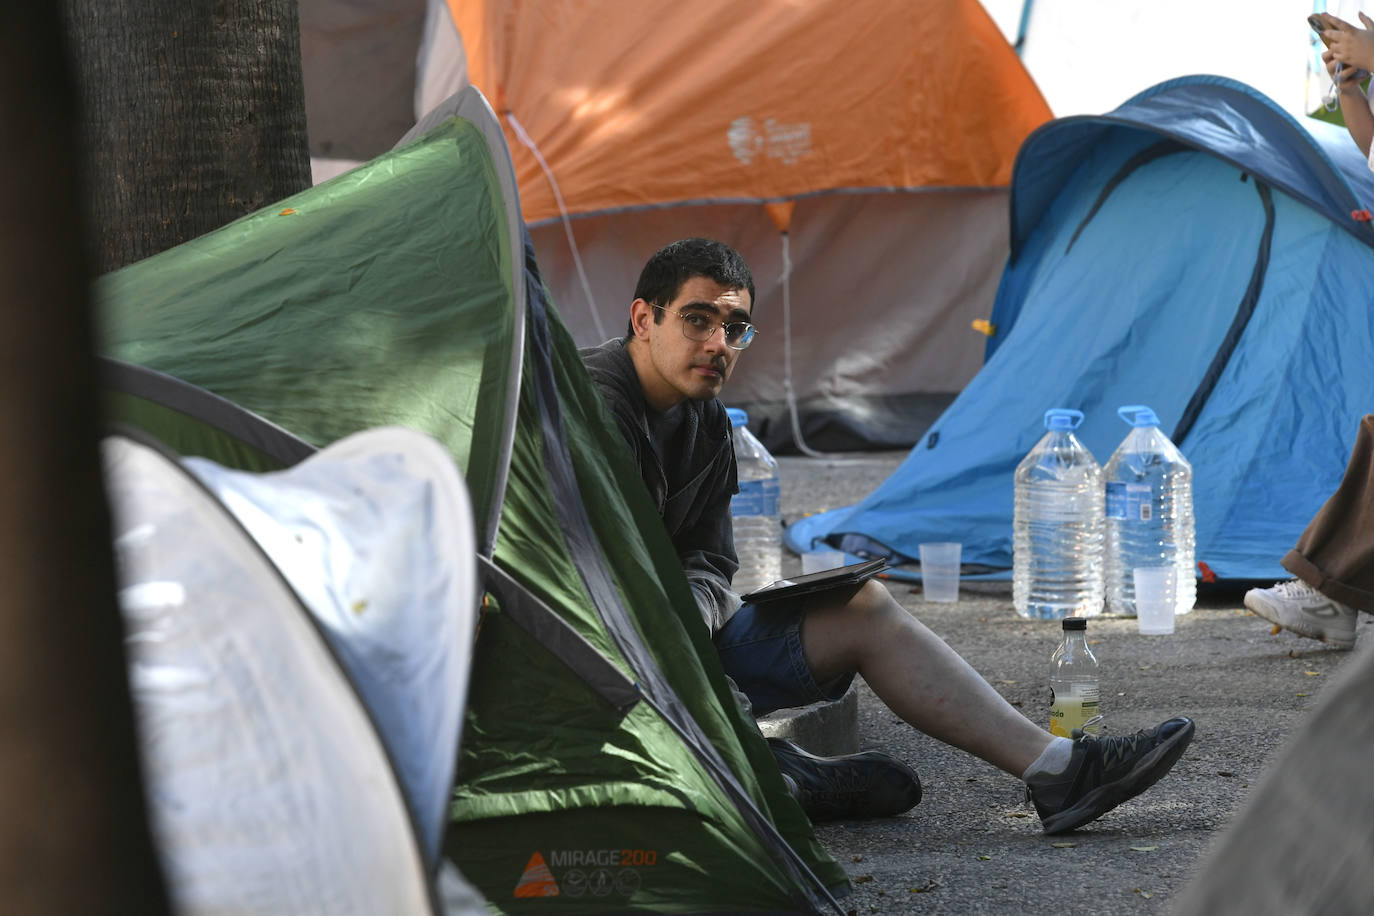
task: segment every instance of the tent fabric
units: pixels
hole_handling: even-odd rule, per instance
[[[1223,581],[1287,578],[1278,561],[1338,482],[1374,382],[1374,333],[1366,279],[1374,265],[1374,232],[1351,215],[1374,198],[1368,167],[1343,132],[1314,122],[1308,130],[1247,86],[1211,76],[1162,83],[1100,118],[1076,117],[1053,122],[1029,137],[1018,159],[1012,194],[1012,249],[998,294],[987,363],[889,479],[859,504],[800,520],[786,534],[795,550],[821,542],[913,563],[921,540],[961,540],[968,571],[1007,570],[1011,563],[1012,473],[1043,431],[1041,416],[1050,407],[1076,407],[1087,416],[1077,435],[1103,464],[1128,430],[1114,415],[1119,404],[1148,403],[1193,466],[1198,560]]]
[[[379,428],[344,438],[290,469],[268,475],[233,470],[202,458],[187,458],[185,464],[241,524],[309,608],[374,717],[403,784],[430,863],[438,862],[467,687],[472,633],[478,604],[475,537],[465,486],[447,452],[436,441],[406,428]]]
[[[532,229],[539,263],[559,309],[580,345],[590,345],[623,333],[638,272],[651,252],[683,236],[721,238],[741,252],[751,267],[757,288],[753,319],[761,333],[739,361],[725,394],[731,405],[747,408],[752,430],[771,451],[796,451],[787,403],[789,380],[784,368],[789,361],[804,441],[817,449],[906,448],[942,412],[982,365],[986,338],[971,329],[972,320],[989,315],[1007,250],[1006,189],[972,189],[818,196],[797,201],[789,232],[790,316],[783,309],[783,254],[777,227],[758,204],[716,204],[590,216],[575,220],[576,237],[595,307],[589,304],[560,224]]]
[[[460,466],[475,508],[479,549],[513,584],[534,598],[509,615],[498,597],[481,616],[445,851],[497,911],[584,912],[814,912],[837,909],[826,888],[846,888],[846,874],[820,847],[754,726],[733,699],[669,543],[569,336],[548,302],[528,245],[511,245],[522,229],[510,162],[490,108],[470,103],[417,140],[352,172],[206,236],[102,278],[96,293],[106,355],[161,371],[235,402],[318,447],[371,426],[400,424],[438,438]],[[574,653],[536,640],[525,627],[540,606],[550,609],[582,640]],[[611,678],[594,687],[573,667],[592,658],[588,650],[611,664],[639,695],[630,703]]]
[[[1006,185],[1016,145],[1049,111],[995,24],[975,0],[938,4],[893,4],[878,0],[801,4],[772,0],[743,7],[727,0],[668,6],[613,0],[591,5],[571,0],[449,1],[467,52],[469,77],[510,125],[510,115],[535,139],[556,178],[569,212],[581,214],[697,201],[774,200],[845,188],[984,187]],[[527,222],[558,218],[561,209],[539,165],[513,132],[508,133]]]
[[[196,385],[276,424],[318,447],[361,429],[399,424],[425,430],[448,446],[462,466],[479,459],[484,487],[469,487],[479,531],[479,550],[489,555],[504,483],[499,449],[470,454],[477,435],[513,436],[514,400],[504,396],[518,378],[524,292],[518,224],[508,222],[515,184],[495,165],[506,152],[500,133],[482,126],[480,97],[469,96],[474,112],[448,122],[441,135],[235,222],[178,248],[178,267],[138,309],[126,308],[105,328],[105,354]],[[127,301],[151,267],[128,273],[115,272],[100,284],[112,301]],[[457,297],[487,315],[455,336],[444,326],[448,304]],[[230,292],[222,292],[230,253],[244,272]],[[310,349],[282,355],[281,339],[313,341]],[[430,282],[396,289],[400,277],[427,273]],[[217,306],[195,313],[184,305],[216,296]],[[388,375],[388,386],[374,384],[378,375]],[[290,391],[303,393],[299,400],[281,396]]]
[[[312,445],[221,397],[151,369],[100,356],[99,361],[104,414],[110,423],[125,423],[137,429],[156,430],[160,442],[177,453],[202,456],[228,466],[257,471],[278,470],[295,464],[317,451]]]
[[[1064,117],[1029,137],[1017,162],[1016,189],[1012,204],[1011,256],[1014,261],[1066,174],[1099,137],[1117,125],[1140,127],[1146,137],[1169,137],[1186,146],[1207,151],[1245,171],[1264,175],[1268,184],[1309,205],[1370,244],[1374,244],[1374,228],[1349,218],[1352,211],[1365,208],[1374,197],[1374,178],[1346,131],[1316,122],[1301,123],[1249,87],[1223,77],[1199,75],[1167,81],[1138,94],[1107,115]]]
[[[172,897],[180,912],[405,913],[436,912],[428,883],[423,848],[407,807],[406,796],[367,708],[308,612],[266,556],[218,501],[168,455],[121,436],[105,442],[106,474],[112,504],[130,674],[150,799],[150,814]]]
[[[301,0],[298,6],[302,70],[311,158],[366,161],[385,151],[413,122],[417,86],[423,83],[417,64],[417,52],[426,43],[428,28],[425,0]]]

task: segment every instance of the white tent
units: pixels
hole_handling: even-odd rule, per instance
[[[453,870],[437,877],[466,692],[476,606],[475,535],[465,487],[451,458],[437,442],[409,429],[377,429],[347,437],[286,471],[264,474],[231,471],[200,458],[179,462],[156,444],[113,435],[105,442],[106,474],[112,504],[130,670],[154,833],[177,910],[182,912],[417,913],[478,911],[478,897]]]

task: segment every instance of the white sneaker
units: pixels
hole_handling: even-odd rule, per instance
[[[1317,639],[1339,648],[1348,649],[1354,646],[1357,610],[1328,598],[1300,579],[1277,583],[1268,589],[1251,589],[1244,595],[1244,605],[1254,613],[1276,625],[1310,638]]]

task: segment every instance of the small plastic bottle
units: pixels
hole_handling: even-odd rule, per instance
[[[1063,640],[1052,655],[1050,731],[1053,735],[1072,738],[1075,728],[1096,735],[1100,733],[1101,714],[1100,709],[1099,667],[1097,659],[1086,643],[1087,618],[1069,617],[1062,620]]]
[[[747,428],[748,414],[740,408],[729,408],[739,488],[731,503],[733,536],[739,567],[732,581],[732,589],[741,595],[781,579],[781,523],[779,513],[780,482],[777,462],[758,439]]]

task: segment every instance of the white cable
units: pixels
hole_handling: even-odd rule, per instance
[[[783,381],[786,399],[789,410],[794,440],[800,452],[808,457],[826,460],[828,467],[865,464],[883,460],[875,458],[841,458],[812,449],[805,443],[801,431],[794,389],[792,382],[791,351],[790,284],[791,265],[789,233],[785,231],[781,233],[782,272],[781,276],[783,309],[784,376]]]
[[[1337,60],[1332,84],[1326,96],[1323,100],[1323,105],[1326,111],[1333,112],[1339,108],[1339,85],[1342,68],[1342,63]]]
[[[783,380],[786,400],[789,410],[794,440],[800,452],[812,458],[824,458],[824,454],[810,448],[804,441],[800,426],[795,394],[792,382],[790,295],[790,280],[791,268],[789,235],[785,230],[781,235],[782,272],[781,276],[783,309],[784,376]]]
[[[544,173],[551,187],[560,215],[579,279],[581,283],[599,343],[607,338],[575,240],[568,212],[558,184],[549,166],[536,145],[512,112],[508,110],[505,115],[517,137],[531,152]]]

